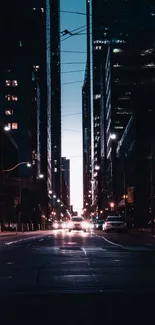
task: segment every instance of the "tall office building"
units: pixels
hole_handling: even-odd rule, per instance
[[[4,5],[3,11],[0,22],[1,26],[0,36],[2,47],[0,65],[0,93],[1,107],[0,112],[2,124],[7,124],[16,138],[19,148],[18,155],[18,161],[32,161],[33,165],[33,169],[36,175],[43,174],[48,191],[53,189],[57,196],[61,196],[61,120],[60,87],[60,44],[59,21],[59,1],[41,0],[28,1],[22,5],[19,0],[13,1],[7,0]],[[24,177],[28,176],[26,167],[22,164],[19,168],[19,176]]]
[[[88,0],[86,1],[87,19],[87,60],[85,74],[84,83],[82,89],[82,121],[83,141],[83,208],[88,208],[92,202],[91,180],[91,93],[90,72],[90,4]]]
[[[65,158],[66,157],[62,157],[61,164],[62,180],[62,201],[65,207],[70,210],[70,160]]]
[[[98,188],[98,192],[97,199],[101,209],[104,201],[108,201],[115,200],[117,196],[116,167],[116,146],[121,137],[133,111],[133,103],[138,102],[140,94],[140,88],[142,84],[145,85],[143,91],[148,92],[148,79],[152,77],[153,84],[154,40],[155,12],[155,7],[153,1],[143,1],[143,4],[139,1],[126,1],[120,0],[115,3],[110,0],[102,2],[92,0],[92,18],[93,62],[93,76],[94,116],[94,161],[100,165],[100,169],[97,174]],[[144,77],[143,71],[146,71],[147,78]]]
[[[51,74],[51,130],[52,162],[52,188],[55,194],[61,199],[62,195],[62,191],[61,186],[62,188],[61,169],[61,85],[60,62],[60,0],[54,1],[46,0],[50,5],[50,33],[49,37],[51,42],[49,44],[47,39],[47,49],[49,45],[50,52],[47,53],[47,60],[49,59],[48,55],[50,53],[51,57],[51,66],[50,64]],[[47,79],[48,77],[48,72],[49,68],[47,68]],[[49,112],[49,106],[48,109]],[[48,10],[48,5],[47,8]]]

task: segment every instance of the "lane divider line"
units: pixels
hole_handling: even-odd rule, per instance
[[[107,239],[106,237],[97,235],[94,233],[95,236],[101,238],[110,244],[114,246],[124,248],[125,250],[126,247],[125,246],[114,242]]]
[[[20,242],[28,240],[35,239],[37,240],[39,238],[35,236],[32,237],[29,237],[17,240],[15,241],[7,242],[4,244],[8,246],[19,242]]]

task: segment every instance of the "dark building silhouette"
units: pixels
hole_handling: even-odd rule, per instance
[[[61,196],[61,139],[60,74],[59,13],[59,1],[54,1],[53,4],[50,0],[42,1],[29,1],[22,3],[18,0],[14,2],[7,0],[4,5],[3,11],[0,22],[0,38],[2,46],[0,65],[0,117],[3,125],[9,125],[12,136],[16,139],[18,147],[18,162],[30,161],[34,167],[28,170],[24,164],[18,167],[18,178],[28,178],[35,181],[35,188],[39,181],[39,175],[43,174],[44,178],[41,180],[45,199],[46,200],[48,191],[53,189],[57,196]]]
[[[155,23],[154,16],[155,10],[153,1],[134,2],[121,0],[114,3],[113,1],[101,2],[92,0],[92,29],[93,63],[93,86],[94,132],[94,166],[96,163],[101,167],[96,176],[97,178],[97,190],[98,192],[96,204],[102,209],[106,208],[110,201],[117,200],[118,183],[117,180],[117,165],[116,148],[118,143],[121,138],[133,112],[136,114],[136,123],[142,123],[142,116],[146,116],[145,137],[148,138],[149,123],[146,114],[152,109],[152,105],[154,101],[153,92],[150,91],[154,85],[154,33]],[[147,105],[147,109],[144,108],[143,101],[145,96],[148,98]],[[111,138],[115,133],[116,139]],[[145,94],[144,98],[141,93]]]
[[[91,180],[91,162],[92,164],[91,157],[91,104],[91,89],[90,74],[91,76],[90,69],[91,66],[90,61],[90,5],[89,1],[86,1],[87,19],[87,60],[85,74],[84,83],[82,89],[82,122],[83,144],[83,208],[87,208],[91,205],[92,201]]]
[[[62,170],[62,201],[65,206],[69,211],[70,209],[70,160],[65,158],[66,157],[62,157],[61,172]]]

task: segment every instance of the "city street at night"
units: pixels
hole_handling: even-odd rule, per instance
[[[19,236],[7,236],[0,239],[1,246],[0,269],[0,288],[1,294],[5,289],[5,293],[11,290],[24,290],[28,291],[49,290],[53,292],[83,292],[107,290],[140,290],[146,288],[149,290],[155,289],[155,277],[154,279],[155,265],[154,259],[155,253],[155,240],[150,237],[137,236],[128,234],[118,234],[116,233],[106,234],[100,231],[93,233],[59,231],[46,231],[42,233]]]
[[[83,300],[86,294],[99,294],[128,293],[128,295],[135,293],[143,294],[149,292],[154,292],[155,288],[155,263],[154,259],[155,255],[155,239],[150,236],[112,233],[106,234],[100,231],[94,233],[72,232],[55,230],[23,235],[5,236],[0,236],[0,291],[2,299],[8,299],[8,297],[20,296],[29,294],[38,295],[46,294],[57,295],[61,294],[61,300],[64,294],[69,294],[71,299],[78,294],[82,294]]]

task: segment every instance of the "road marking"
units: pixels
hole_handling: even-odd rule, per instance
[[[101,238],[112,245],[115,246],[123,248],[124,248],[126,247],[122,245],[109,240],[103,236],[96,235],[94,232],[94,234],[95,236]]]
[[[28,240],[33,239],[37,239],[37,237],[33,236],[34,237],[30,237],[17,240],[16,241],[6,242],[5,245],[9,245],[8,246],[16,243]]]
[[[39,238],[39,242],[44,241],[44,238],[40,239]]]
[[[85,247],[86,254],[88,252],[95,252],[99,251],[104,252],[102,251],[107,251],[107,249],[103,249],[102,247]]]

